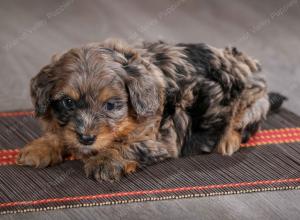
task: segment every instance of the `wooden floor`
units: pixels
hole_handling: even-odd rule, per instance
[[[239,0],[209,0],[205,1],[187,0],[152,1],[125,0],[99,1],[59,0],[44,1],[36,0],[1,0],[0,6],[0,111],[32,108],[30,101],[28,85],[30,78],[36,74],[42,66],[46,64],[54,53],[59,53],[69,48],[93,41],[101,41],[109,37],[118,37],[130,42],[134,42],[141,39],[154,40],[160,39],[171,42],[204,42],[219,47],[234,45],[261,61],[271,90],[278,91],[289,97],[286,107],[296,113],[300,114],[300,104],[299,100],[300,88],[300,0],[259,0],[255,1]],[[140,219],[148,219],[152,217],[171,219],[182,219],[184,215],[193,219],[197,218],[210,219],[220,218],[227,219],[242,219],[260,218],[268,216],[272,219],[293,219],[300,215],[299,206],[294,205],[300,203],[300,191],[291,191],[208,198],[125,205],[112,207],[101,207],[73,210],[57,211],[50,214],[67,218],[66,213],[73,213],[73,217],[79,216],[91,219],[95,216],[106,218],[112,217],[117,219],[122,217],[135,219],[138,214]],[[15,216],[10,217],[38,217],[41,213]]]

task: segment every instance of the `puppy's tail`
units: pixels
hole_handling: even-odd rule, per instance
[[[268,96],[270,105],[269,112],[277,112],[284,102],[285,101],[287,100],[287,97],[284,96],[279,93],[274,92],[270,92],[269,94],[268,92]]]
[[[248,111],[246,114],[247,117],[244,117],[245,121],[244,122],[245,126],[242,133],[242,143],[247,143],[251,136],[252,136],[260,129],[260,125],[263,120],[264,118],[265,120],[266,113],[270,113],[277,112],[280,108],[285,100],[288,98],[278,93],[273,92],[269,92],[271,93],[268,93],[268,97],[269,98],[265,97],[259,101],[251,108],[250,107]],[[267,106],[266,104],[269,100],[269,107],[268,111],[265,107],[261,108],[256,107],[258,106]],[[256,116],[254,115],[260,115],[259,119],[252,116]],[[262,114],[259,114],[259,109],[262,110],[263,108]]]

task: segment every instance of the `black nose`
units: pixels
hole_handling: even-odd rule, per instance
[[[94,143],[96,138],[96,136],[94,135],[90,135],[78,134],[78,136],[79,142],[85,145],[90,145]]]

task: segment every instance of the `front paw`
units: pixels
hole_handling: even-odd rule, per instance
[[[120,180],[120,179],[123,175],[131,173],[135,171],[137,167],[137,163],[135,161],[131,161],[119,158],[119,159],[108,157],[104,155],[97,155],[91,157],[85,161],[84,169],[87,176],[88,177],[92,176],[98,181],[105,180],[103,181],[108,181],[112,182]]]
[[[38,168],[42,168],[59,163],[63,160],[62,157],[61,153],[57,150],[53,149],[51,146],[35,144],[34,142],[30,144],[21,149],[16,162],[19,165],[28,166],[32,166]]]
[[[219,143],[218,148],[218,152],[224,155],[230,156],[231,155],[235,152],[240,148],[241,140],[241,136],[239,132],[235,131],[234,131],[227,135],[223,136],[220,142]]]

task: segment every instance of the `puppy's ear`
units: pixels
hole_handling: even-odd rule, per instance
[[[124,70],[127,71],[123,77],[127,87],[131,104],[133,109],[138,117],[145,117],[153,115],[157,112],[160,106],[163,101],[163,82],[162,77],[158,70],[154,70],[151,66],[145,59],[141,57],[139,53],[124,42],[116,40],[109,40],[104,43],[104,47],[110,48],[114,51],[113,56],[114,60],[122,65]]]
[[[138,67],[131,65],[127,65],[129,66],[125,66],[125,69],[129,75],[126,83],[128,90],[131,104],[134,110],[138,117],[144,117],[154,115],[158,109],[160,104],[160,100],[159,93],[157,86],[158,86],[155,82],[153,78],[148,75],[143,74],[139,71]]]
[[[30,91],[32,99],[33,104],[34,104],[36,116],[39,117],[44,116],[47,112],[50,102],[50,94],[54,87],[56,82],[56,78],[54,74],[53,68],[53,64],[49,64],[41,69],[41,71],[35,77],[31,79]]]
[[[138,59],[134,60],[130,54],[126,54],[126,59],[131,58],[129,62],[122,66],[126,72],[125,82],[127,87],[132,107],[138,117],[145,117],[153,115],[157,112],[162,102],[163,96],[163,86],[161,82],[162,80],[156,75],[152,69],[148,67],[146,63]]]

